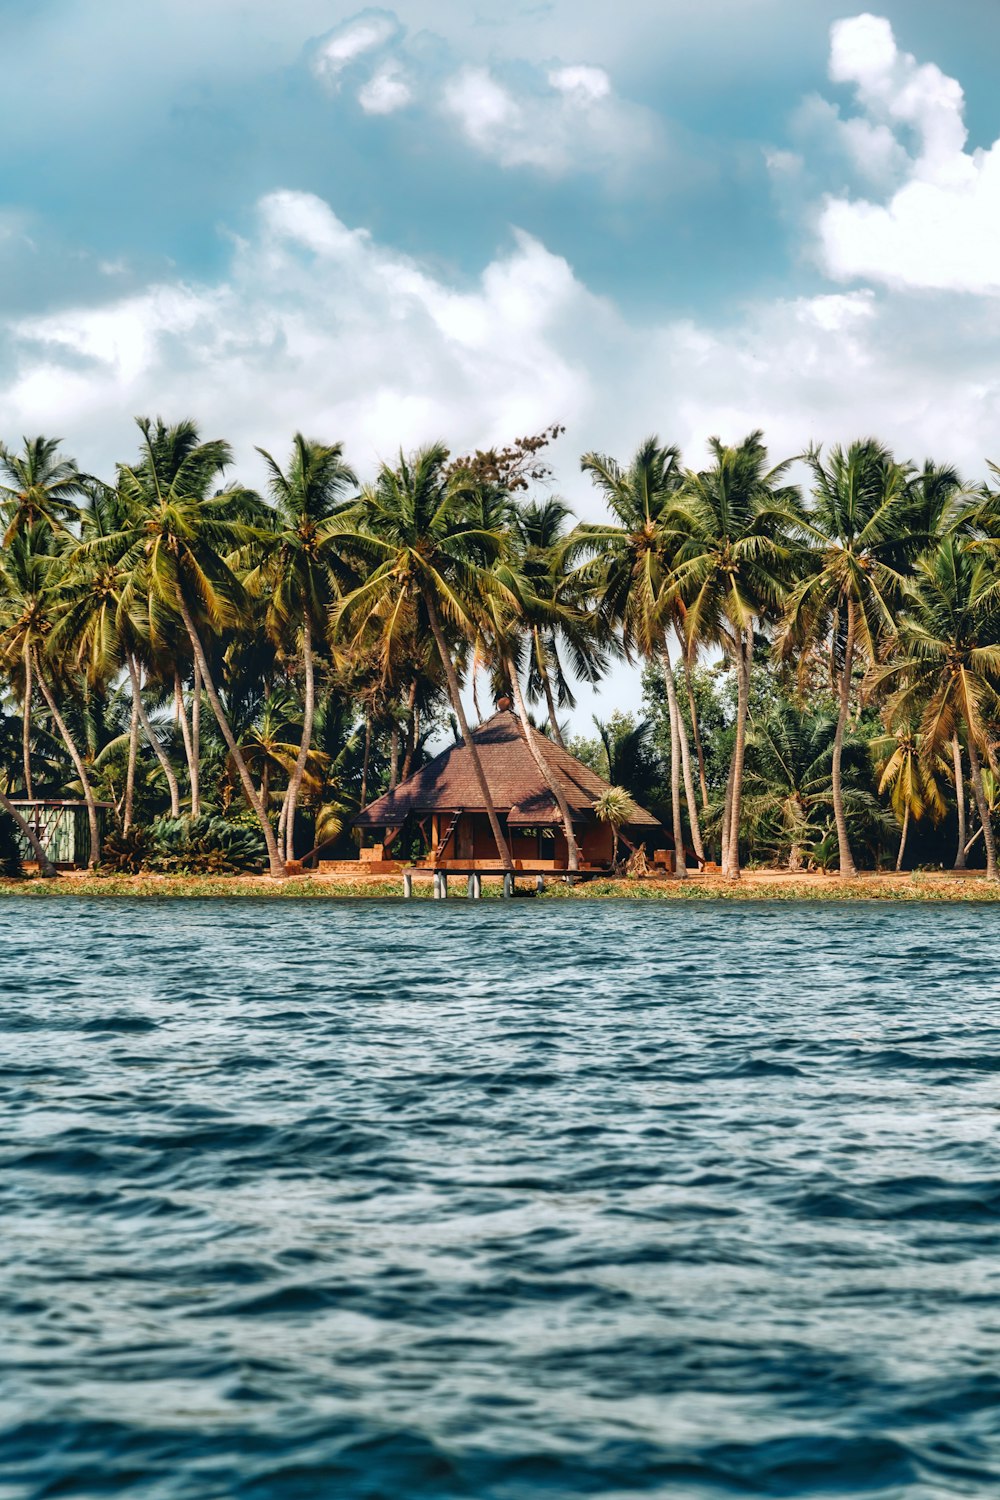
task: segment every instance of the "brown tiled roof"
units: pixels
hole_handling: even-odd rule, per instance
[[[552,794],[540,774],[526,742],[520,721],[513,712],[505,709],[471,731],[497,811],[507,814],[514,810],[513,821],[525,825],[559,822]],[[418,815],[446,811],[485,811],[473,763],[464,741],[447,748],[396,788],[365,808],[354,822],[360,827],[392,827],[400,825],[411,812]],[[576,821],[593,821],[592,803],[606,790],[609,783],[542,734],[537,741]],[[660,827],[658,820],[638,806],[629,827]]]

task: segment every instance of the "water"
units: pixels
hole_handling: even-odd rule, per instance
[[[0,902],[0,1498],[126,1495],[144,1500],[528,1497],[986,1496],[1000,1487],[1000,978],[995,915],[989,908],[585,903],[53,902],[13,898]]]

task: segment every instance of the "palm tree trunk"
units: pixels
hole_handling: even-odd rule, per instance
[[[282,809],[284,824],[284,850],[286,859],[294,859],[294,839],[296,810],[300,789],[312,743],[315,712],[315,672],[312,639],[312,623],[307,610],[303,619],[304,711],[302,735],[297,757],[289,782]]]
[[[560,813],[567,844],[569,872],[576,872],[579,868],[579,851],[573,830],[571,811],[561,788],[546,762],[536,737],[536,731],[530,723],[517,671],[512,661],[505,656],[504,666],[514,694],[517,710],[526,742],[540,775],[556,801]]]
[[[667,686],[668,703],[672,701],[672,713],[676,721],[676,732],[681,754],[681,766],[691,839],[699,863],[704,864],[705,855],[696,799],[687,730],[682,717],[676,692],[676,684],[668,653],[665,647],[664,652],[664,670],[669,679]]]
[[[418,680],[415,676],[411,682],[408,694],[408,713],[404,760],[401,774],[401,778],[404,782],[410,775],[415,751],[418,732],[418,711],[416,705],[416,698],[418,686]]]
[[[982,780],[981,766],[971,727],[967,726],[968,730],[968,746],[972,786],[979,814],[986,851],[987,865],[986,869],[987,879],[995,882],[998,878],[995,841],[989,811]]]
[[[100,832],[97,806],[89,776],[81,754],[59,710],[54,697],[36,660],[35,667],[38,684],[47,705],[76,770],[81,783],[87,808],[91,847],[87,867],[94,870],[100,863]]]
[[[910,806],[908,801],[905,808],[897,859],[895,868],[897,873],[901,872],[902,868],[910,817]]]
[[[365,713],[365,727],[360,802],[362,809],[367,805],[367,788],[369,772],[372,730],[371,715],[370,709],[366,708]]]
[[[244,757],[238,745],[218,695],[203,645],[182,590],[178,586],[176,593],[178,608],[189,637],[197,666],[216,719],[238,772],[245,794],[260,824],[267,849],[271,877],[277,879],[285,877],[284,862],[279,851],[274,830],[255,787]]]
[[[423,587],[422,592],[436,646],[445,674],[454,713],[458,721],[464,743],[468,749],[498,853],[505,871],[513,874],[513,864],[509,849],[504,838],[486,779],[477,747],[470,733],[463,705],[457,675],[442,630],[435,600],[429,588]]]
[[[953,868],[957,870],[966,868],[966,837],[967,833],[964,776],[961,745],[957,730],[952,737],[952,753],[955,781],[958,824],[958,844]]]
[[[200,733],[202,686],[202,674],[199,662],[195,659],[193,666],[193,691],[191,713],[192,766],[191,787],[191,817],[200,817],[200,753],[201,737]]]
[[[720,832],[720,866],[723,872],[727,870],[732,811],[732,796],[735,760],[735,756],[731,756],[727,777],[722,822]]]
[[[398,784],[399,774],[399,754],[400,746],[398,721],[393,717],[390,733],[390,778],[389,791],[395,790]]]
[[[732,784],[730,818],[726,857],[723,873],[730,879],[737,880],[741,878],[739,858],[739,838],[748,710],[751,641],[748,645],[747,632],[741,629],[738,634],[737,647],[737,712],[736,735],[732,764]]]
[[[838,841],[840,879],[856,878],[857,872],[850,844],[843,799],[842,774],[842,757],[843,743],[849,711],[855,640],[855,602],[849,596],[846,602],[847,625],[844,661],[839,684],[839,706],[832,758],[832,794]]]
[[[24,649],[24,665],[25,677],[22,716],[22,752],[26,799],[34,800],[30,747],[31,733],[31,709],[33,690],[33,672],[30,647],[26,643]]]
[[[167,753],[155,733],[142,700],[140,679],[137,666],[132,653],[128,651],[127,656],[133,695],[133,702],[142,724],[143,729],[161,767],[168,785],[171,808],[171,817],[177,819],[180,815],[180,798],[177,778]]]
[[[180,672],[175,668],[174,676],[175,718],[180,726],[189,777],[189,783],[193,789],[195,779],[193,746],[191,732],[184,699],[183,687]]]
[[[43,878],[54,878],[57,872],[45,852],[32,827],[3,792],[0,792],[0,808],[9,816],[32,850],[39,867],[39,872]]]
[[[691,676],[686,642],[678,627],[678,636],[682,651],[682,667],[698,765],[702,810],[707,809],[709,803],[704,753],[699,726],[697,708]],[[692,835],[695,830],[692,823]]]
[[[680,753],[678,713],[675,684],[668,651],[664,643],[663,652],[663,666],[669,718],[671,787],[672,831],[675,853],[675,878],[686,879],[687,875],[683,824],[681,808],[681,757]]]
[[[134,816],[134,800],[139,731],[139,716],[137,699],[134,695],[131,712],[126,783],[122,828],[124,833],[128,833],[132,827]]]
[[[544,655],[544,647],[537,625],[533,630],[536,661],[545,696],[550,726],[554,740],[562,749],[566,749],[557,718],[556,708],[550,680]]]

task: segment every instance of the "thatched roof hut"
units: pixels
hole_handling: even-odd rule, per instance
[[[383,834],[387,850],[405,824],[422,831],[426,847],[425,864],[456,871],[497,868],[498,857],[469,748],[461,741],[443,751],[397,787],[365,808],[354,822],[359,829]],[[506,707],[472,731],[488,787],[517,867],[524,870],[566,870],[567,850],[559,808],[530,751],[521,721]],[[546,737],[538,735],[539,748],[570,809],[574,831],[585,869],[608,869],[612,859],[612,830],[598,820],[592,805],[609,786],[602,777]],[[660,822],[638,805],[623,831],[629,840],[662,847],[670,842]]]

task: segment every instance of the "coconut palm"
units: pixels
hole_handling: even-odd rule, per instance
[[[469,644],[475,639],[481,600],[490,593],[507,593],[491,569],[509,546],[502,531],[481,525],[475,515],[476,496],[462,473],[447,475],[448,450],[441,442],[418,451],[411,459],[401,454],[398,467],[382,466],[375,484],[364,488],[353,516],[329,523],[329,535],[370,570],[366,579],[348,593],[335,610],[335,618],[348,640],[359,641],[376,628],[386,670],[399,640],[413,631],[415,616],[424,621],[432,634],[445,675],[451,704],[463,739],[467,747],[502,865],[510,872],[513,866],[462,701],[458,675],[445,632],[449,627]]]
[[[842,752],[851,702],[852,680],[859,659],[875,662],[880,642],[892,627],[894,611],[920,539],[919,527],[927,509],[927,493],[933,488],[927,476],[924,498],[916,497],[909,470],[896,462],[886,448],[873,438],[832,449],[826,462],[817,448],[807,455],[813,478],[813,503],[801,525],[808,544],[802,555],[802,577],[790,596],[780,644],[785,655],[829,640],[838,702],[837,734],[833,758],[834,812],[838,843],[840,877],[853,878],[857,873],[849,837],[842,793]]]
[[[267,537],[265,561],[247,581],[248,587],[263,586],[268,598],[267,625],[279,638],[291,632],[302,654],[304,708],[301,737],[281,813],[286,858],[293,858],[296,807],[312,741],[315,711],[315,640],[322,639],[335,590],[336,553],[324,526],[343,508],[346,494],[357,487],[357,477],[343,459],[343,444],[325,445],[295,434],[288,466],[284,471],[266,450],[258,449],[267,467],[269,492],[275,511],[274,531]]]
[[[620,628],[626,656],[636,651],[648,660],[661,659],[668,702],[671,756],[672,831],[676,849],[682,850],[685,842],[681,809],[681,779],[683,775],[692,840],[700,859],[703,853],[686,730],[679,713],[673,669],[669,654],[667,631],[676,613],[678,598],[672,586],[672,567],[681,535],[676,522],[676,499],[684,478],[678,448],[661,446],[657,437],[646,438],[625,470],[610,456],[592,452],[584,455],[581,464],[603,496],[614,518],[614,524],[579,526],[574,535],[575,546],[592,548],[600,560],[601,619]],[[678,858],[676,874],[686,879],[685,861]]]
[[[174,632],[177,618],[182,622],[209,702],[248,801],[259,822],[265,840],[272,878],[282,878],[285,864],[271,824],[222,703],[205,642],[238,625],[251,614],[249,598],[230,561],[264,537],[265,515],[254,493],[236,485],[219,491],[215,487],[232,458],[230,447],[223,440],[201,441],[195,424],[187,420],[169,428],[162,420],[136,419],[144,440],[137,464],[119,467],[118,484],[133,516],[126,529],[129,546],[123,557],[132,571],[123,606],[131,612],[145,599],[153,649]],[[118,536],[87,543],[98,559],[120,546]]]
[[[635,807],[625,788],[613,785],[607,787],[592,804],[593,810],[599,821],[610,825],[613,837],[612,866],[616,869],[618,860],[620,829],[635,817]],[[678,863],[682,862],[683,857],[682,852],[678,859]]]
[[[896,871],[902,870],[910,821],[921,821],[927,814],[935,824],[945,815],[946,805],[939,777],[947,773],[947,765],[940,753],[928,757],[924,752],[919,732],[912,723],[901,723],[893,733],[876,738],[872,743],[871,749],[878,757],[879,795],[889,791],[893,810],[902,828],[896,862]]]
[[[711,464],[704,470],[686,473],[672,521],[680,536],[674,558],[672,590],[684,608],[684,631],[691,653],[707,642],[721,645],[736,666],[737,708],[734,743],[721,833],[723,873],[733,880],[740,877],[739,840],[750,684],[756,629],[777,617],[786,595],[794,557],[793,539],[801,508],[799,489],[785,480],[791,459],[770,466],[760,430],[750,433],[738,446],[726,446],[715,436],[710,441]]]
[[[75,499],[83,492],[83,478],[72,460],[59,456],[59,439],[48,439],[40,436],[32,439],[24,438],[22,451],[18,454],[0,442],[0,514],[6,527],[2,545],[7,547],[17,535],[40,524],[60,532],[79,515]]]
[[[935,549],[919,559],[902,595],[902,609],[894,624],[894,658],[870,672],[871,688],[889,688],[888,717],[919,721],[922,752],[928,761],[942,752],[963,729],[971,770],[970,778],[983,830],[989,880],[1000,878],[989,808],[983,782],[981,752],[988,750],[989,720],[997,708],[997,682],[1000,677],[1000,586],[990,557],[978,545],[953,534],[941,539]]]

